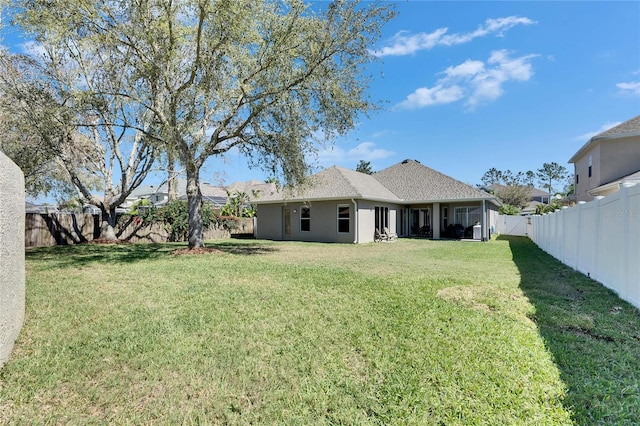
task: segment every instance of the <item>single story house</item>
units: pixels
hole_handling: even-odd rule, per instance
[[[496,197],[427,167],[414,160],[406,160],[371,175],[336,166],[331,167],[310,177],[305,185],[299,188],[274,190],[262,194],[255,201],[257,208],[256,237],[262,239],[354,243],[373,242],[376,230],[382,231],[386,228],[401,237],[456,238],[464,237],[488,240],[496,226],[498,208],[500,204]]]

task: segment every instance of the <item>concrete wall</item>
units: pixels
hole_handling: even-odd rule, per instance
[[[614,291],[623,299],[640,308],[640,185],[622,187],[620,191],[606,197],[548,214],[532,217],[533,224],[530,238],[541,248],[565,264],[589,276]]]
[[[25,190],[23,173],[10,159],[0,152],[0,367],[6,362],[9,356],[24,321],[25,303],[25,256],[24,252],[25,218]]]

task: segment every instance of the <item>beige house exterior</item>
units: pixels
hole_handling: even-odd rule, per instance
[[[618,191],[621,185],[628,183],[640,183],[640,115],[593,137],[572,156],[568,163],[574,163],[576,201],[591,201],[597,196],[606,196]]]
[[[406,160],[384,170],[370,175],[335,166],[310,177],[308,184],[301,188],[264,193],[254,202],[257,206],[256,237],[262,239],[349,243],[373,243],[376,230],[382,231],[386,228],[401,237],[416,237],[441,238],[452,235],[444,233],[452,224],[468,231],[466,237],[487,241],[496,226],[498,201],[495,197],[427,167],[414,160]]]

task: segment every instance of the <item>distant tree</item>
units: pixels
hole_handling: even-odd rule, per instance
[[[563,190],[564,194],[562,194],[566,197],[568,197],[574,194],[575,190],[575,176],[573,173],[569,173],[566,178]]]
[[[542,168],[538,169],[537,176],[541,183],[543,188],[547,189],[552,196],[556,194],[554,183],[564,181],[567,177],[568,173],[566,168],[554,162],[549,163],[544,163]]]
[[[522,172],[514,173],[510,170],[501,171],[495,168],[491,168],[483,175],[482,180],[483,185],[493,192],[504,204],[517,209],[521,209],[527,205],[531,197],[531,187],[528,183],[533,173],[529,171],[525,173]]]
[[[531,187],[523,185],[503,185],[505,186],[500,186],[496,189],[495,194],[503,203],[521,209],[527,206],[531,198]]]
[[[503,173],[495,168],[492,168],[485,172],[481,179],[482,184],[487,187],[496,184],[503,184]]]
[[[363,173],[371,175],[373,171],[371,167],[371,163],[368,161],[360,160],[355,170],[361,173]]]

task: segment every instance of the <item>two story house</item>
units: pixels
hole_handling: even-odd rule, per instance
[[[606,196],[619,190],[620,186],[626,182],[633,182],[640,183],[640,115],[594,136],[572,156],[568,163],[574,163],[575,187],[576,201],[591,201],[597,196]]]

